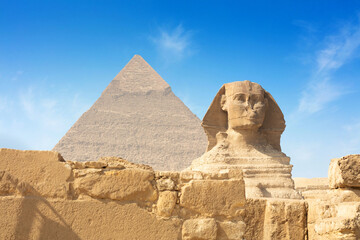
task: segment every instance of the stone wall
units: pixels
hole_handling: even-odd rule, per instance
[[[134,164],[119,158],[102,158],[95,162],[65,162],[59,153],[47,151],[23,151],[7,149],[0,149],[0,217],[0,239],[168,239],[306,239],[306,205],[304,201],[298,200],[264,199],[245,199],[245,189],[242,173],[229,170],[208,174],[193,171],[173,172],[158,172],[145,165]]]
[[[359,187],[360,165],[360,155],[350,155],[337,159],[333,159],[330,164],[328,174],[328,184],[326,188],[324,185],[325,179],[314,179],[308,181],[308,187],[302,188],[302,194],[308,205],[308,235],[309,239],[340,240],[340,239],[355,240],[360,239],[360,191]]]

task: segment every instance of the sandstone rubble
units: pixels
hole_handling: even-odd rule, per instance
[[[331,188],[360,187],[360,155],[349,155],[338,159],[332,159],[329,168],[329,184]]]

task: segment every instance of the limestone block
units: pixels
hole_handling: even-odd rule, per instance
[[[272,199],[247,199],[244,220],[246,224],[245,239],[258,240],[283,239],[305,239],[307,230],[306,223],[306,202],[302,200],[278,199]]]
[[[306,233],[307,232],[306,225],[306,205],[305,201],[295,200],[290,200],[268,199],[265,211],[264,234],[264,239],[297,239],[301,240],[305,239]]]
[[[210,173],[210,179],[228,179],[232,177],[229,177],[229,174],[230,170],[228,169],[220,169],[219,171],[213,172]],[[241,176],[242,178],[242,175]]]
[[[139,168],[144,170],[153,171],[152,167],[148,166],[149,165],[135,163],[131,162],[119,157],[102,157],[98,159],[98,162],[102,162],[106,163],[108,168],[114,168],[118,169],[129,168]]]
[[[59,153],[50,151],[25,151],[9,149],[4,149],[0,149],[0,170],[6,173],[7,177],[2,179],[12,180],[16,179],[17,183],[13,183],[15,188],[21,188],[22,195],[31,195],[61,198],[67,198],[69,186],[67,181],[71,178],[71,169],[65,165],[65,162]]]
[[[187,220],[183,223],[182,232],[182,239],[185,240],[216,240],[217,238],[217,225],[215,220],[211,218],[206,218],[208,219],[191,219]]]
[[[110,169],[124,169],[125,167],[124,165],[118,162],[114,161],[109,161],[111,162],[107,162],[107,167],[105,168]]]
[[[217,239],[220,240],[238,240],[243,239],[245,233],[246,225],[245,223],[241,221],[235,222],[228,221],[224,221],[222,222],[218,222],[218,235]]]
[[[264,228],[264,222],[266,203],[266,199],[257,198],[259,199],[257,199],[249,198],[247,199],[246,200],[246,204],[244,217],[244,221],[246,224],[246,229],[244,239],[259,240],[263,240]]]
[[[302,192],[314,190],[325,190],[329,189],[329,185],[328,178],[303,178],[297,177],[299,178],[293,178],[295,186],[295,189],[300,192]]]
[[[328,204],[332,205],[337,204],[343,202],[360,202],[360,189],[356,189],[352,188],[353,189],[340,189],[318,190],[314,190],[304,191],[303,193],[304,199],[308,201],[310,200],[314,200],[326,202]]]
[[[132,168],[134,169],[114,170],[95,172],[90,172],[83,177],[76,178],[74,181],[74,188],[76,192],[96,198],[110,199],[126,201],[155,201],[157,197],[157,193],[151,183],[154,177],[154,172],[141,169]]]
[[[155,176],[157,179],[162,178],[170,178],[175,181],[179,180],[180,172],[168,171],[155,171]]]
[[[197,171],[194,171],[184,170],[180,172],[180,178],[183,182],[187,182],[191,180],[199,180],[203,179],[203,176],[201,172]]]
[[[351,220],[346,218],[345,219],[341,218],[328,218],[330,219],[325,219],[315,225],[314,228],[315,235],[309,234],[309,239],[316,239],[329,240],[327,239],[336,240],[358,240],[360,236],[359,231],[359,227],[358,229],[359,222],[354,219]]]
[[[85,169],[85,162],[80,162],[70,161],[66,161],[68,165],[69,164],[70,165],[72,169]]]
[[[89,162],[84,162],[85,167],[88,168],[99,168],[97,169],[105,168],[107,167],[107,163],[102,161],[87,161]]]
[[[39,197],[0,197],[0,239],[4,240],[23,239],[78,240],[97,240],[108,239],[131,240],[173,240],[180,239],[181,233],[182,221],[176,218],[165,219],[163,218],[158,218],[150,212],[140,207],[136,203],[124,204],[120,204],[116,201],[105,201],[100,199],[76,200],[54,199],[46,199]]]
[[[220,215],[228,217],[237,216],[242,212],[245,202],[245,190],[244,181],[240,178],[235,180],[192,180],[181,189],[180,205],[201,214],[203,216],[211,217]]]
[[[162,178],[157,180],[157,187],[159,191],[163,191],[168,190],[170,191],[175,189],[175,184],[173,180],[169,178]]]
[[[360,239],[360,189],[339,189],[306,191],[304,196],[308,204],[307,220],[309,240],[314,239],[349,239],[351,240]]]
[[[83,177],[90,174],[91,173],[96,174],[94,173],[98,173],[101,174],[103,171],[103,169],[95,169],[91,168],[87,168],[85,169],[73,169],[73,173],[75,178]]]
[[[308,219],[309,239],[347,239],[351,240],[360,239],[360,202],[352,202],[342,203],[330,205],[325,202],[311,200],[313,201],[309,201],[309,214]]]
[[[329,168],[328,174],[329,180],[329,184],[331,188],[335,188],[356,187],[360,187],[360,155],[350,155],[337,159],[332,159]]]
[[[170,217],[175,207],[177,199],[177,192],[171,191],[164,191],[159,193],[159,198],[157,204],[157,212],[160,216],[169,217]]]

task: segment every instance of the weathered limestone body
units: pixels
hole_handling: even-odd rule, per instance
[[[162,172],[154,171],[149,166],[130,163],[120,158],[102,158],[95,162],[65,162],[58,153],[47,151],[23,151],[7,149],[0,149],[0,229],[0,239],[150,239],[182,239],[193,240],[204,239],[229,240],[250,239],[254,240],[271,239],[304,239],[306,231],[306,218],[304,201],[285,199],[245,199],[246,188],[241,172],[226,170],[215,173],[193,172]],[[48,172],[53,176],[54,180],[48,179]],[[30,174],[25,174],[28,165]],[[34,191],[22,191],[30,188]],[[45,185],[48,188],[39,188]]]
[[[351,240],[355,240],[360,239],[360,189],[332,189],[330,190],[309,190],[302,193],[308,205],[307,219],[308,233],[309,240],[315,239],[326,240],[338,240],[342,239]]]
[[[203,120],[202,125],[208,137],[208,147],[206,153],[199,158],[193,161],[189,169],[194,171],[211,172],[217,172],[223,169],[242,170],[244,177],[247,197],[262,197],[291,198],[296,199],[301,197],[294,189],[294,184],[291,178],[291,173],[292,165],[289,164],[290,158],[281,152],[280,143],[280,137],[285,127],[285,121],[282,113],[272,96],[259,85],[249,81],[224,84],[214,99],[207,112]]]
[[[95,161],[102,156],[112,156],[121,157],[135,163],[141,163],[149,165],[158,170],[181,170],[189,166],[192,160],[200,156],[206,148],[206,137],[201,127],[200,121],[183,103],[179,98],[175,96],[170,87],[152,67],[140,55],[135,55],[127,65],[118,73],[91,108],[83,114],[65,135],[56,145],[53,150],[61,153],[65,160],[76,161]]]
[[[69,186],[68,182],[71,178],[71,169],[64,167],[64,161],[60,154],[56,152],[46,151],[21,151],[10,149],[0,149],[0,177],[2,180],[0,183],[0,195],[10,192],[14,194],[29,195],[35,195],[56,198],[66,198],[69,190]]]
[[[329,183],[330,187],[334,188],[355,187],[360,188],[360,155],[350,155],[337,159],[332,159],[329,168]]]
[[[339,239],[355,240],[360,239],[360,189],[358,183],[358,177],[360,174],[360,159],[359,155],[351,155],[336,159],[331,160],[328,173],[328,178],[318,179],[309,179],[305,181],[304,179],[295,179],[297,189],[301,191],[304,198],[308,206],[307,219],[308,235],[308,239],[325,240],[341,240]]]
[[[328,178],[303,178],[299,177],[297,178],[293,178],[295,185],[295,189],[300,192],[303,192],[311,190],[327,190],[329,189],[329,185]]]
[[[231,179],[226,174],[218,175],[182,175],[178,172],[154,172],[150,166],[132,163],[120,158],[110,157],[101,158],[96,162],[80,162],[64,161],[59,153],[48,151],[23,151],[8,149],[0,149],[0,239],[146,239],[186,239],[190,240],[201,239],[240,239],[245,235],[246,225],[243,219],[245,208],[245,186],[241,174]]]

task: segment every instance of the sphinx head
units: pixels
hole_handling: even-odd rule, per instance
[[[281,150],[280,145],[280,137],[285,128],[285,122],[284,117],[279,107],[271,95],[271,94],[264,90],[259,84],[248,81],[242,81],[238,82],[228,83],[223,85],[215,97],[203,119],[202,125],[208,137],[208,146],[207,151],[211,150],[217,143],[216,135],[222,132],[226,132],[229,128],[239,132],[246,130],[260,132],[262,137],[272,146],[277,150]]]
[[[220,104],[223,111],[227,112],[228,120],[228,127],[236,131],[247,130],[256,130],[260,128],[264,122],[268,99],[265,96],[265,91],[259,84],[248,81],[242,81],[240,82],[236,82],[225,84],[225,93],[221,96],[221,100]]]

